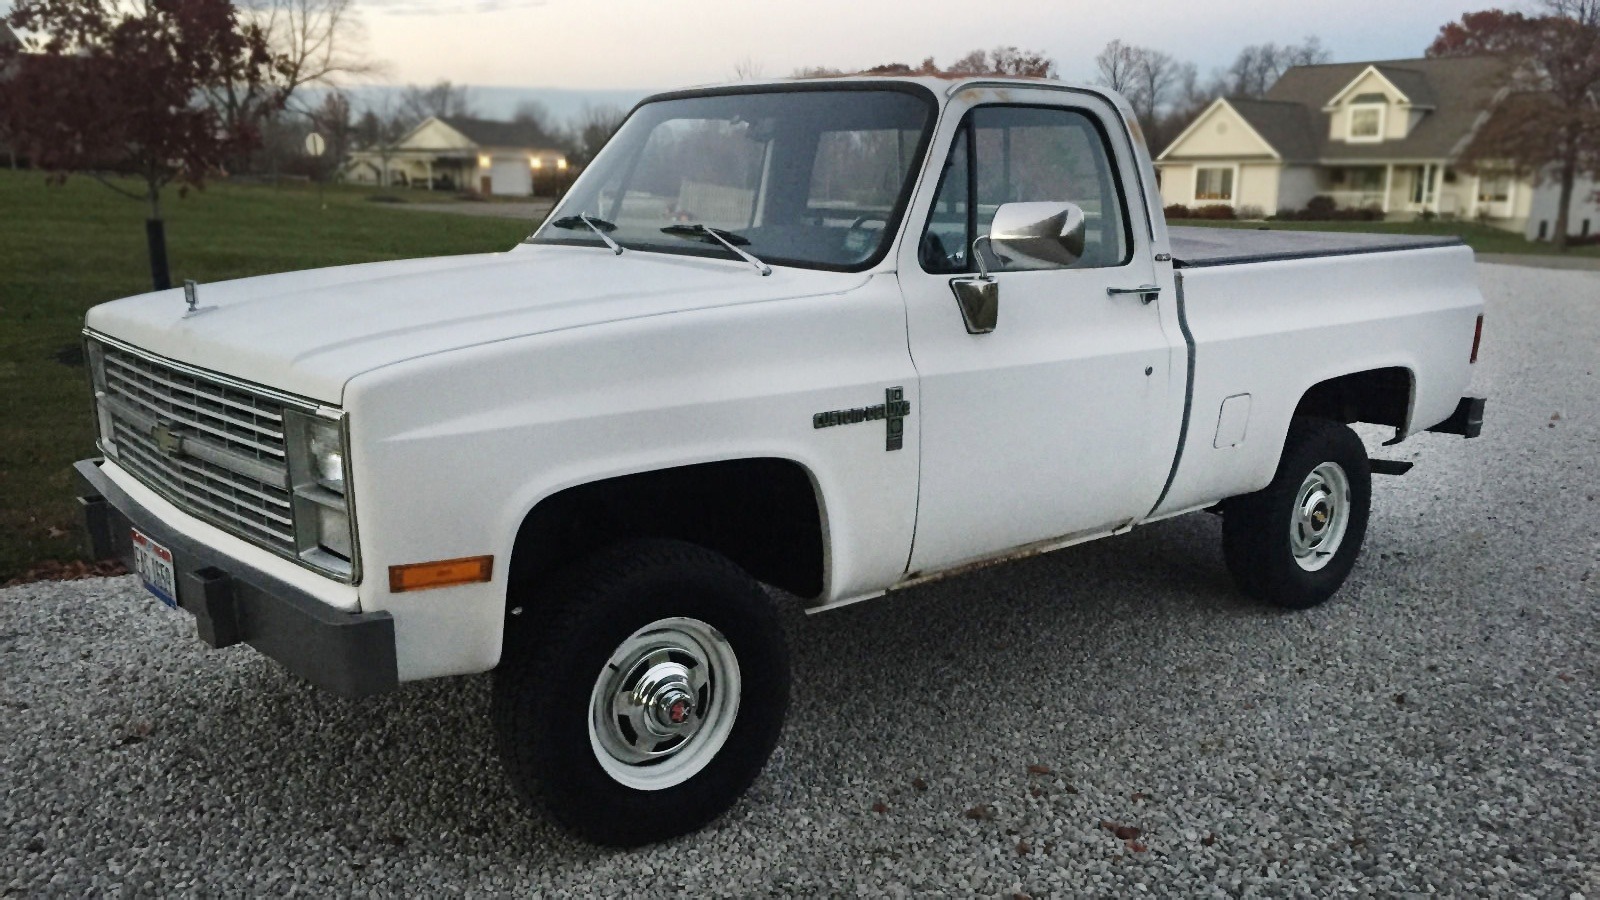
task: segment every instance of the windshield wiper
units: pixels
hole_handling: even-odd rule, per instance
[[[749,245],[750,239],[733,232],[698,223],[694,224],[678,224],[666,226],[660,229],[664,233],[675,236],[692,238],[709,237],[720,243],[732,252],[751,264],[762,276],[769,276],[772,271],[771,267],[736,245],[740,244]]]
[[[613,223],[603,219],[588,216],[582,213],[554,220],[550,224],[554,227],[571,230],[587,227],[602,239],[615,255],[623,254],[623,248],[612,239],[607,232],[615,230],[617,226]]]

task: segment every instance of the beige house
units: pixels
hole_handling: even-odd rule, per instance
[[[551,147],[549,138],[532,123],[508,122],[462,117],[430,117],[413,128],[391,146],[353,151],[344,168],[345,180],[356,183],[395,185],[451,190],[474,190],[485,194],[524,196],[534,193],[535,182],[564,180],[569,163],[563,151]]]
[[[1223,98],[1210,105],[1156,160],[1164,204],[1192,206],[1223,204],[1270,214],[1281,209],[1301,209],[1316,195],[1331,197],[1340,207],[1378,209],[1390,218],[1408,218],[1426,213],[1447,217],[1471,218],[1520,232],[1527,221],[1533,193],[1530,179],[1486,171],[1470,175],[1453,168],[1494,105],[1505,96],[1503,66],[1492,58],[1438,58],[1291,67],[1261,99]]]

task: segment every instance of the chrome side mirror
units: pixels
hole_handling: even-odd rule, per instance
[[[1082,209],[1075,204],[1063,201],[1005,203],[999,207],[992,221],[988,237],[993,250],[1009,257],[1014,264],[1020,262],[1019,268],[1056,268],[1069,266],[1081,259],[1085,251],[1086,218]]]

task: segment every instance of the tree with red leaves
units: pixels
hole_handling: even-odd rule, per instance
[[[1578,174],[1600,175],[1600,0],[1544,0],[1542,16],[1496,10],[1470,13],[1443,27],[1428,51],[1429,56],[1495,55],[1507,59],[1512,75],[1509,94],[1500,100],[1462,158],[1464,166],[1491,166],[1510,162],[1540,179],[1553,176],[1559,186],[1559,203],[1553,238],[1555,248],[1565,251],[1568,241],[1570,204]]]
[[[0,62],[8,77],[0,81],[0,128],[21,152],[59,184],[71,173],[87,173],[112,189],[149,204],[147,224],[152,280],[157,290],[170,287],[161,204],[162,189],[176,182],[181,192],[202,186],[227,157],[260,140],[252,123],[227,123],[202,100],[206,89],[228,82],[259,86],[272,75],[274,60],[259,29],[240,25],[230,0],[139,0],[133,7],[120,0],[19,0],[4,21],[23,35],[22,44]],[[130,175],[143,182],[139,191],[107,178],[107,171]]]

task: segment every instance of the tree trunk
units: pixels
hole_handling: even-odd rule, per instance
[[[1578,147],[1575,140],[1568,140],[1561,166],[1558,208],[1555,219],[1553,245],[1558,252],[1564,253],[1568,248],[1569,213],[1575,182],[1577,166]],[[1572,130],[1569,125],[1568,134],[1570,138]]]
[[[161,215],[159,186],[152,183],[149,187],[150,216],[146,221],[147,243],[153,289],[158,290],[167,290],[172,286],[168,261],[164,225]]]

